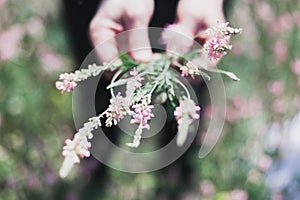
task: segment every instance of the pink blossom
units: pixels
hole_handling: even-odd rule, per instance
[[[273,111],[277,112],[278,113],[285,113],[287,109],[288,104],[287,103],[285,100],[281,99],[277,98],[279,99],[275,99],[272,106],[273,107]]]
[[[53,51],[49,46],[43,45],[38,48],[38,56],[40,60],[42,68],[47,72],[51,72],[61,70],[64,65],[64,61],[61,55],[58,54]]]
[[[106,112],[105,113],[107,118],[106,122],[106,126],[108,127],[112,126],[112,124],[116,125],[121,119],[123,119],[126,114],[126,102],[125,98],[121,96],[121,93],[118,93],[118,94],[110,99],[110,104]]]
[[[256,115],[261,111],[262,104],[260,99],[254,96],[247,98],[243,96],[238,95],[233,98],[231,102],[227,107],[226,117],[225,115],[225,117],[227,121],[232,122],[236,121],[240,119],[246,119]]]
[[[268,84],[268,89],[270,93],[276,96],[278,96],[282,94],[285,88],[285,87],[283,82],[279,80],[275,80],[277,81],[274,81]]]
[[[296,75],[300,75],[300,59],[298,58],[299,59],[295,59],[291,64],[291,68],[292,72]]]
[[[293,28],[294,24],[293,21],[293,17],[290,13],[287,13],[280,15],[277,20],[275,20],[278,24],[279,22],[279,26],[281,30],[281,32],[284,31],[289,31]]]
[[[232,190],[228,195],[228,198],[231,200],[248,200],[248,193],[246,191],[239,189],[234,189],[236,190]]]
[[[288,50],[286,45],[283,41],[279,40],[275,43],[274,50],[274,54],[277,60],[277,61],[281,63],[285,61],[287,56]]]
[[[139,103],[132,106],[133,110],[134,108],[134,112],[132,115],[133,119],[131,119],[130,123],[133,124],[137,124],[141,125],[142,128],[150,129],[148,122],[151,118],[152,117],[154,117],[152,110],[154,107],[153,105],[148,105],[143,103]]]
[[[15,57],[19,54],[20,50],[20,43],[24,35],[24,28],[20,25],[14,25],[9,28],[9,29],[2,31],[2,32],[0,36],[0,60],[4,61],[9,60]]]
[[[6,2],[6,0],[0,0],[0,11],[3,6],[4,8],[4,6]]]
[[[277,21],[275,19],[275,14],[271,6],[268,2],[264,1],[259,1],[255,3],[255,6],[256,12],[258,16],[264,23],[268,23],[273,21]]]
[[[293,15],[293,20],[295,24],[299,27],[300,27],[300,14],[299,10],[296,10],[294,11],[292,17]]]
[[[45,30],[45,26],[43,24],[43,20],[38,17],[34,17],[30,18],[30,19],[26,21],[25,25],[26,31],[30,36],[34,37],[38,37],[42,36]]]
[[[101,124],[99,117],[91,117],[93,118],[89,118],[89,121],[85,123],[83,127],[79,129],[77,133],[74,136],[73,140],[67,139],[65,142],[65,146],[63,147],[63,151],[62,153],[65,158],[63,163],[59,172],[61,177],[65,178],[75,163],[79,163],[80,162],[80,158],[89,157],[90,155],[89,148],[91,147],[91,143],[87,141],[93,137],[92,130],[99,128],[97,127],[102,125]]]
[[[270,168],[272,164],[272,159],[271,157],[267,155],[263,155],[258,161],[257,163],[257,167],[264,172]]]
[[[271,199],[272,200],[284,200],[284,196],[279,192],[274,192],[273,194],[272,192]]]
[[[56,84],[56,88],[59,90],[61,90],[61,93],[73,91],[77,85],[77,84],[74,80],[70,80],[66,79],[62,81],[57,81]]]
[[[196,105],[194,101],[185,97],[179,101],[179,105],[174,112],[174,115],[176,119],[179,124],[182,123],[183,118],[187,117],[187,118],[191,120],[191,122],[197,119],[199,119],[200,115],[196,112],[200,111],[200,107]]]
[[[300,109],[300,97],[298,94],[294,99],[294,103],[297,109]]]
[[[196,120],[200,118],[199,114],[196,112],[200,111],[200,107],[198,105],[197,107],[195,103],[193,100],[186,97],[183,97],[183,99],[180,99],[179,102],[179,106],[175,108],[174,115],[178,124],[178,132],[176,140],[176,142],[178,146],[182,146],[186,140],[189,129],[190,124],[191,124]]]
[[[214,196],[216,191],[215,192],[215,187],[212,182],[208,180],[203,180],[205,181],[201,181],[200,185],[200,189],[202,196],[207,198],[212,197]]]
[[[230,37],[233,35],[241,33],[242,29],[235,29],[228,26],[228,23],[221,23],[216,27],[214,27],[207,29],[206,33],[208,37],[207,41],[204,45],[204,50],[207,54],[210,60],[218,60],[222,58],[226,54],[229,49],[230,51],[232,47],[233,46],[229,45]]]

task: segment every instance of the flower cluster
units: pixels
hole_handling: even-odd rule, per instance
[[[132,115],[131,114],[132,118],[130,122],[132,124],[137,124],[139,125],[138,128],[135,133],[134,138],[132,143],[127,143],[128,146],[137,148],[139,146],[141,138],[142,130],[145,129],[150,129],[148,122],[148,121],[152,119],[150,118],[155,116],[154,115],[151,110],[155,107],[153,105],[149,105],[150,103],[151,97],[147,96],[141,100],[141,103],[134,104],[132,107],[134,110],[133,114]]]
[[[200,111],[200,107],[196,105],[194,101],[184,96],[183,99],[180,99],[179,105],[174,112],[174,115],[177,121],[178,125],[178,129],[177,144],[178,146],[182,146],[186,140],[189,129],[190,124],[191,124],[200,117],[198,113],[196,112]]]
[[[120,55],[122,62],[119,66],[105,65],[106,66],[89,65],[87,69],[78,70],[73,73],[60,75],[60,81],[56,81],[56,86],[62,93],[73,91],[79,81],[83,81],[89,77],[98,75],[105,70],[113,70],[117,69],[108,87],[112,95],[108,108],[97,117],[91,118],[75,135],[73,140],[67,139],[63,148],[63,154],[65,158],[60,173],[61,177],[65,177],[75,163],[79,163],[81,158],[90,156],[89,147],[90,149],[91,143],[87,141],[93,137],[92,131],[101,125],[100,118],[106,117],[105,126],[110,127],[117,124],[128,114],[131,118],[130,124],[136,124],[137,128],[132,142],[127,144],[127,146],[137,148],[140,144],[144,128],[150,130],[150,121],[154,116],[153,112],[154,106],[151,104],[152,98],[161,95],[164,102],[168,99],[172,106],[176,106],[179,99],[179,105],[174,112],[178,125],[177,145],[181,146],[185,143],[191,124],[201,116],[197,113],[201,110],[190,97],[190,93],[178,74],[171,67],[178,67],[183,77],[190,76],[202,76],[211,79],[205,71],[224,74],[234,80],[239,80],[233,73],[218,69],[213,69],[186,60],[182,57],[175,57],[167,54],[147,63],[140,64],[133,60],[127,55]],[[204,51],[208,52],[208,56],[212,59],[220,59],[230,47],[229,42],[230,36],[241,32],[241,30],[228,27],[228,22],[207,30],[207,34],[210,36],[208,42],[204,47]],[[175,25],[171,25],[162,33],[162,37],[169,51],[188,48],[191,45],[177,36],[184,35],[182,27]],[[199,49],[195,51],[185,52],[184,55],[191,59],[199,57]],[[186,94],[178,97],[175,95],[178,88],[182,88]],[[115,95],[117,87],[126,88],[125,92],[120,92]],[[188,42],[193,42],[193,38],[189,38]]]
[[[121,93],[118,93],[118,94],[110,99],[110,104],[105,113],[107,119],[106,120],[106,125],[107,127],[111,127],[114,123],[115,126],[121,119],[123,119],[127,112],[126,111],[126,107],[127,107],[125,98],[121,96]]]
[[[132,115],[133,118],[130,123],[133,124],[138,124],[144,129],[150,129],[148,122],[151,118],[155,116],[152,113],[152,109],[155,107],[152,105],[148,105],[143,103],[139,103],[132,106],[133,110],[134,108],[134,112]]]
[[[236,34],[240,34],[242,30],[243,29],[236,29],[228,26],[228,23],[222,23],[218,25],[218,26],[210,28],[206,31],[206,33],[209,39],[208,40],[204,45],[204,50],[207,54],[210,59],[213,60],[217,60],[221,59],[224,55],[226,55],[228,50],[231,50],[232,46],[230,45],[229,44],[231,36]]]
[[[93,117],[88,120],[90,121],[86,123],[83,125],[85,126],[78,130],[78,131],[74,136],[73,140],[67,139],[65,142],[66,145],[63,147],[63,151],[62,153],[65,158],[62,166],[59,173],[61,177],[66,177],[69,172],[74,164],[80,162],[80,158],[86,157],[90,157],[90,153],[88,149],[91,147],[91,143],[87,141],[89,140],[87,139],[92,139],[93,135],[92,132],[93,130],[99,128],[97,127],[102,125],[101,124],[99,117]]]

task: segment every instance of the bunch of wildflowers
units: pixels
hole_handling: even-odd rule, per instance
[[[175,109],[174,114],[178,124],[177,145],[182,146],[185,142],[188,135],[190,125],[200,118],[199,112],[200,108],[195,103],[184,84],[179,78],[178,73],[171,68],[176,66],[183,77],[191,76],[193,79],[196,76],[201,76],[208,79],[211,77],[205,72],[214,72],[224,74],[234,80],[239,80],[233,73],[218,69],[214,69],[196,64],[178,57],[162,54],[160,58],[147,63],[141,64],[131,60],[127,54],[124,54],[119,57],[122,61],[121,66],[105,65],[101,66],[95,64],[89,65],[87,69],[78,70],[73,73],[67,73],[61,74],[56,84],[57,89],[61,90],[61,93],[73,91],[79,82],[87,79],[92,76],[97,76],[102,72],[106,70],[116,71],[107,89],[111,91],[111,96],[110,103],[105,111],[98,116],[90,118],[88,122],[75,134],[73,140],[67,139],[63,148],[63,155],[65,159],[61,168],[60,173],[61,177],[65,177],[75,163],[79,163],[81,158],[90,156],[89,148],[92,146],[88,140],[93,137],[92,131],[101,126],[100,118],[106,118],[105,125],[107,127],[115,126],[128,114],[131,118],[130,123],[138,125],[132,141],[126,145],[136,148],[140,145],[143,131],[145,129],[151,129],[150,123],[152,118],[155,117],[153,113],[154,106],[151,104],[153,96],[163,96],[163,101],[169,100]],[[235,29],[228,26],[228,22],[209,29],[206,32],[209,37],[202,50],[207,53],[208,58],[213,59],[219,59],[225,55],[227,51],[231,49],[229,42],[232,35],[240,33],[242,29]],[[166,31],[161,34],[165,43],[170,45],[171,40],[177,40],[176,35],[169,31],[173,29],[180,33],[181,28],[171,24]],[[191,51],[184,54],[189,58],[199,57],[199,51]],[[114,91],[121,86],[125,86],[126,89],[124,93]],[[185,94],[180,93],[179,98],[175,94],[178,88],[182,88]],[[178,99],[180,104],[177,105]]]
[[[231,36],[233,35],[240,34],[242,30],[243,29],[236,29],[228,26],[229,23],[222,23],[217,26],[218,27],[213,27],[208,29],[205,31],[207,36],[208,36],[208,40],[204,45],[204,52],[206,52],[210,60],[220,60],[223,56],[227,54],[227,51],[232,49],[232,45],[229,44]]]

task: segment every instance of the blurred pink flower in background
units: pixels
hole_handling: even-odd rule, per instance
[[[203,180],[202,182],[201,180],[199,187],[201,195],[206,198],[210,198],[214,196],[216,191],[215,192],[215,187],[213,183],[211,181],[207,180]]]
[[[41,67],[47,72],[53,72],[60,71],[64,69],[63,66],[65,66],[65,63],[62,56],[54,52],[50,46],[46,45],[40,45],[42,46],[38,47],[37,54],[41,63]]]
[[[278,96],[282,94],[285,88],[284,84],[283,82],[279,80],[277,80],[270,82],[268,85],[268,89],[270,93],[276,96]]]
[[[255,6],[256,12],[258,16],[263,22],[267,23],[271,22],[275,20],[275,15],[273,10],[269,3],[264,1],[260,2],[262,1],[257,1],[256,3],[255,1]]]
[[[4,6],[6,2],[6,0],[0,0],[0,10],[3,6],[4,8]]]
[[[298,110],[299,108],[300,110],[300,95],[297,95],[294,99],[294,103]]]
[[[299,28],[300,26],[300,11],[296,10],[297,11],[294,11],[292,15],[293,17],[293,19],[295,23]]]
[[[287,56],[288,50],[286,45],[283,41],[280,40],[276,41],[276,42],[274,46],[274,54],[277,60],[277,61],[281,63],[285,61]]]
[[[45,28],[43,24],[43,21],[38,17],[33,17],[29,19],[28,19],[25,24],[25,27],[27,34],[33,37],[38,37],[42,36],[45,30]]]
[[[293,28],[294,24],[293,17],[290,13],[285,13],[281,15],[280,15],[276,21],[278,21],[276,22],[280,24],[279,25],[282,31],[289,31]]]
[[[0,60],[4,61],[9,60],[15,57],[19,54],[20,50],[20,46],[19,48],[20,43],[23,38],[25,32],[24,27],[20,26],[22,25],[16,24],[5,30],[1,33],[0,34]]]
[[[228,197],[230,200],[248,200],[248,193],[245,191],[241,189],[234,189],[236,190],[231,190],[233,191],[229,192]]]
[[[275,99],[272,105],[273,111],[277,112],[278,113],[285,113],[287,109],[288,105],[288,104],[285,100],[278,98],[276,99]]]
[[[258,160],[256,164],[259,169],[264,172],[268,170],[272,165],[272,159],[271,157],[267,155],[262,155],[264,156],[261,156]]]
[[[291,67],[292,72],[296,75],[300,75],[300,59],[298,58],[294,60],[293,62],[292,60]]]
[[[252,96],[248,98],[238,95],[234,97],[233,98],[229,104],[228,103],[226,114],[226,120],[230,122],[234,122],[241,119],[247,119],[252,117],[256,115],[260,112],[261,112],[262,104],[260,99],[254,96]]]
[[[283,200],[284,198],[282,194],[278,192],[276,192],[271,195],[271,200]]]

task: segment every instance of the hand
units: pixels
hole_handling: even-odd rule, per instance
[[[180,29],[182,33],[190,38],[200,39],[203,42],[205,42],[205,35],[200,35],[199,38],[195,38],[198,33],[205,30],[210,27],[216,26],[218,22],[222,23],[226,21],[223,14],[223,0],[180,0],[178,4],[177,11],[177,19],[175,25]]]
[[[128,37],[126,41],[116,41],[115,36],[120,32],[132,29],[144,27],[148,27],[151,18],[154,10],[154,0],[104,0],[90,24],[90,35],[92,43],[95,47],[99,44],[103,43],[97,53],[101,62],[109,62],[116,58],[121,47],[122,48],[128,50],[131,57],[136,60],[142,62],[146,62],[150,60],[152,56],[151,48],[135,51],[134,50],[141,47],[150,47],[150,43],[147,29],[140,29],[137,31],[131,31],[128,33]]]

